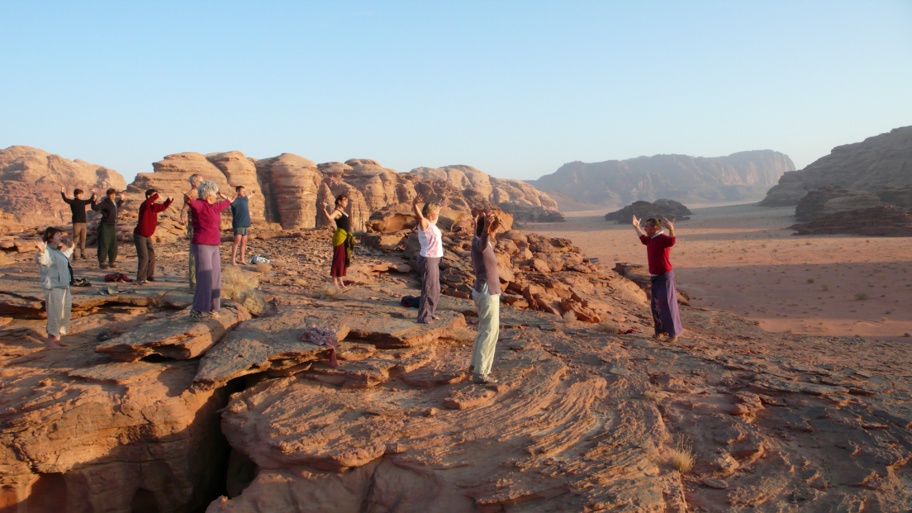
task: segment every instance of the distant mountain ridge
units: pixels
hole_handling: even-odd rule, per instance
[[[580,202],[598,205],[624,205],[639,200],[651,201],[666,198],[686,203],[713,203],[760,200],[771,186],[775,185],[784,173],[796,170],[788,155],[770,150],[756,150],[735,153],[728,156],[708,158],[683,155],[660,155],[623,160],[614,160],[595,163],[573,162],[563,165],[554,173],[529,182],[539,190],[556,194],[559,204],[562,195]]]

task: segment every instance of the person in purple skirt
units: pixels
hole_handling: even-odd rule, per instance
[[[647,248],[648,269],[651,277],[651,306],[655,329],[654,339],[668,338],[669,342],[675,342],[683,331],[678,306],[674,273],[670,258],[671,247],[676,244],[676,236],[673,222],[665,218],[661,220],[650,218],[645,221],[645,228],[640,228],[640,221],[634,214],[632,223],[641,241]],[[663,223],[668,229],[667,236],[663,231]]]
[[[196,282],[190,317],[196,320],[219,317],[221,271],[220,267],[221,221],[221,212],[231,206],[230,200],[220,192],[217,184],[211,181],[203,181],[199,184],[197,198],[188,203],[190,219],[193,229],[193,236],[191,240],[191,253],[194,257],[196,269]],[[224,201],[215,202],[219,196]]]

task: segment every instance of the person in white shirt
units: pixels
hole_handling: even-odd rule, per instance
[[[442,233],[436,225],[438,220],[440,207],[437,203],[431,202],[425,204],[422,210],[417,206],[422,200],[420,193],[413,201],[412,208],[418,222],[418,237],[421,248],[417,261],[417,268],[422,280],[422,286],[419,303],[417,323],[431,324],[436,318],[435,314],[441,292],[439,267],[443,254]]]
[[[66,232],[53,227],[49,227],[42,233],[42,240],[35,243],[38,251],[34,259],[39,266],[41,287],[44,293],[47,318],[48,348],[67,347],[61,340],[61,335],[67,334],[71,317],[72,297],[70,286],[72,278],[69,268],[69,258],[73,253],[76,245],[70,240],[65,238]]]

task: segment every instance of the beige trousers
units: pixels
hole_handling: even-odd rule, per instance
[[[475,368],[473,373],[477,376],[485,376],[491,371],[494,355],[499,334],[499,305],[500,295],[490,295],[479,293],[473,290],[472,295],[477,308],[479,321],[478,330],[473,349],[471,363]]]
[[[48,319],[47,324],[47,333],[51,336],[58,336],[68,334],[71,316],[72,302],[72,295],[69,287],[56,287],[51,289],[45,289],[45,307]]]
[[[74,243],[78,248],[80,252],[80,257],[85,259],[85,245],[87,233],[87,223],[73,223],[73,239]],[[75,250],[73,257],[75,260]]]

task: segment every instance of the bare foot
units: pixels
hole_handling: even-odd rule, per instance
[[[50,349],[65,348],[70,346],[67,343],[63,342],[60,337],[50,337],[49,335],[47,342],[49,350]]]

